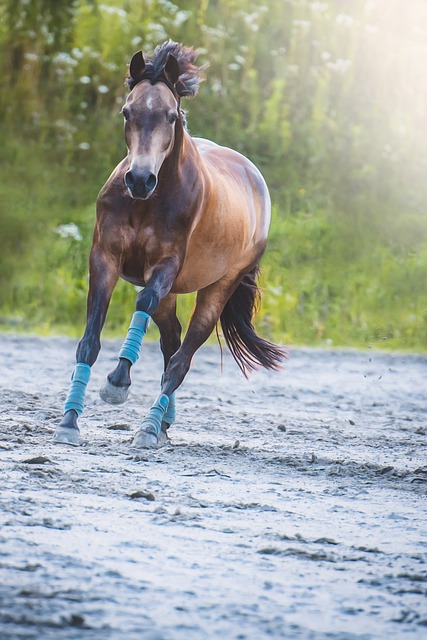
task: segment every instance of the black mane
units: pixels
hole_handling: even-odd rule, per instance
[[[147,79],[154,83],[161,81],[165,81],[164,76],[164,68],[170,53],[178,60],[180,74],[177,82],[174,88],[179,97],[193,97],[197,94],[200,83],[203,79],[203,73],[209,65],[207,64],[198,67],[194,64],[198,54],[197,50],[169,40],[161,45],[157,46],[154,52],[153,57],[146,60],[146,67],[142,77],[136,80],[129,75],[125,81],[130,91],[142,80]]]

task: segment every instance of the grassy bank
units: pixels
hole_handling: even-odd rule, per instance
[[[301,211],[285,214],[275,205],[268,249],[262,264],[262,305],[255,322],[262,334],[282,343],[345,346],[378,346],[396,349],[425,351],[427,343],[427,247],[425,224],[421,217],[406,223],[404,215],[393,230],[375,228],[367,231],[362,223],[330,215],[324,210],[309,212],[302,202]],[[9,179],[1,184],[0,203],[2,212],[0,232],[8,249],[1,254],[1,289],[0,326],[3,330],[66,333],[78,337],[84,329],[87,286],[87,263],[94,219],[96,194],[105,177],[97,170],[88,175],[88,169],[67,171],[67,167],[51,164],[29,145],[8,152],[6,171]],[[134,308],[136,288],[120,280],[113,296],[105,329],[107,335],[123,335]],[[183,296],[178,304],[181,321],[186,324],[194,303],[194,296]],[[26,152],[26,175],[23,183],[19,173],[20,153]]]
[[[425,351],[427,343],[427,180],[427,131],[424,120],[427,109],[427,49],[419,26],[427,22],[427,7],[424,0],[413,0],[403,15],[398,2],[323,2],[235,0],[200,1],[80,0],[37,1],[8,0],[0,5],[0,328],[17,331],[64,332],[79,336],[84,328],[87,285],[87,265],[97,192],[125,151],[120,112],[126,93],[123,82],[130,56],[140,48],[147,54],[159,43],[170,38],[200,48],[200,63],[211,63],[197,99],[183,101],[192,134],[206,137],[241,151],[260,167],[271,190],[274,212],[269,245],[263,264],[263,304],[256,321],[262,333],[282,343],[348,346],[378,345],[396,349]],[[105,329],[107,333],[123,335],[134,307],[136,290],[122,281],[115,291]],[[191,296],[182,299],[179,309],[184,325],[195,301]]]

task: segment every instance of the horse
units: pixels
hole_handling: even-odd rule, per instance
[[[76,362],[63,416],[55,431],[54,441],[72,445],[79,445],[78,416],[82,413],[86,387],[101,347],[100,338],[113,289],[120,277],[141,289],[137,296],[136,307],[115,369],[109,374],[100,394],[104,401],[114,404],[125,402],[131,384],[130,371],[139,356],[143,338],[151,318],[159,329],[164,365],[160,393],[134,436],[133,447],[153,448],[169,440],[167,431],[176,419],[175,392],[186,376],[194,354],[220,323],[225,340],[236,362],[245,375],[257,368],[278,369],[286,355],[284,349],[258,336],[252,322],[260,294],[258,283],[259,263],[266,247],[271,211],[269,191],[261,173],[250,160],[235,151],[189,134],[180,98],[196,96],[207,65],[196,67],[197,50],[169,40],[156,48],[152,57],[146,60],[140,50],[131,59],[127,81],[129,92],[122,110],[127,155],[115,168],[98,196],[96,219],[89,261],[89,282],[86,329],[76,351]],[[177,295],[197,291],[195,307],[185,336],[181,343],[181,326],[176,314]]]

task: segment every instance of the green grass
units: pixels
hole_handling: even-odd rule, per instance
[[[371,345],[402,350],[425,351],[427,343],[427,243],[422,220],[412,220],[409,229],[404,217],[394,221],[395,228],[381,234],[377,229],[367,232],[363,226],[320,210],[283,216],[274,208],[269,244],[262,265],[262,306],[256,320],[257,329],[263,335],[283,344],[299,344],[364,347]],[[103,179],[50,164],[26,148],[26,180],[23,185],[16,167],[20,165],[22,149],[3,155],[8,157],[7,179],[0,186],[0,236],[2,240],[1,265],[0,329],[12,331],[31,331],[45,334],[64,333],[77,337],[84,331],[87,288],[87,265],[95,213],[96,194]],[[104,332],[108,336],[124,335],[133,312],[137,293],[136,288],[120,280],[113,295]],[[180,297],[178,310],[184,328],[194,305],[194,295]],[[78,226],[83,239],[63,238],[55,231],[58,225],[72,222]],[[156,337],[156,330],[152,328],[150,336]]]
[[[286,219],[276,219],[272,228],[269,253],[264,263],[264,301],[261,322],[270,334],[292,343],[363,346],[374,345],[392,349],[425,350],[427,343],[427,292],[424,285],[427,274],[427,243],[423,242],[415,249],[408,251],[382,243],[368,234],[364,235],[350,234],[343,221],[331,220],[323,211],[311,215],[302,214]]]

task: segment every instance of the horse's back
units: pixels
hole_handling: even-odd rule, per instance
[[[195,143],[199,153],[204,162],[208,164],[212,170],[225,174],[230,177],[234,172],[251,178],[251,188],[256,190],[262,198],[266,200],[266,204],[270,207],[270,199],[267,185],[260,171],[252,161],[237,151],[228,147],[220,145],[210,140],[202,138],[192,138]]]
[[[216,192],[217,199],[230,200],[232,210],[227,213],[231,215],[236,215],[240,208],[247,221],[251,219],[256,228],[255,233],[259,239],[267,237],[271,214],[271,203],[267,185],[260,171],[249,159],[233,149],[219,145],[207,139],[199,138],[193,138],[205,168],[210,178],[212,187]]]

